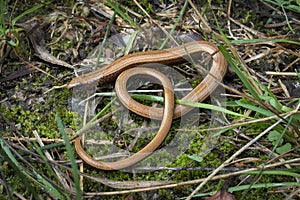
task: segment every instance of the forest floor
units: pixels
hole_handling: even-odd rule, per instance
[[[3,1],[1,2],[0,49],[0,198],[9,199],[143,199],[277,199],[300,199],[300,128],[300,23],[300,2],[276,0],[226,1],[173,0],[159,1],[65,1]],[[160,125],[159,121],[142,117],[122,107],[115,97],[113,81],[82,84],[78,80],[85,81],[85,77],[80,75],[102,67],[125,55],[137,52],[165,49],[169,52],[177,54],[169,49],[192,41],[207,41],[217,46],[219,50],[210,54],[202,53],[198,60],[194,58],[180,65],[154,64],[147,66],[161,71],[170,78],[175,87],[177,100],[201,82],[216,55],[223,55],[228,64],[228,69],[214,92],[201,103],[177,101],[195,107],[191,113],[174,120],[168,136],[156,151],[138,164],[122,170],[108,171],[94,168],[81,160],[74,148],[74,138],[84,135],[85,150],[91,155],[109,162],[131,152],[136,153],[150,142],[157,132]],[[140,102],[152,106],[162,106],[160,85],[151,84],[141,76],[130,82],[131,90],[138,90],[134,97]],[[80,86],[70,88],[70,82],[76,75],[82,79],[74,79]]]

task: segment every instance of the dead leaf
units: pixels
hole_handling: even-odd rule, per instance
[[[41,25],[36,21],[32,21],[32,22],[22,25],[22,26],[27,34],[34,48],[36,54],[35,55],[39,57],[41,59],[45,61],[56,65],[62,66],[73,69],[75,68],[71,65],[63,61],[58,59],[48,52],[48,51],[45,46],[45,33]]]

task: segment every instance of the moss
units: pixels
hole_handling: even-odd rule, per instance
[[[30,131],[35,130],[39,133],[41,137],[52,138],[57,138],[59,137],[57,129],[57,125],[53,115],[57,113],[67,124],[69,124],[73,129],[75,126],[73,119],[74,113],[70,112],[67,108],[67,101],[70,95],[70,91],[66,90],[62,90],[58,91],[57,90],[48,94],[44,99],[46,99],[46,102],[40,103],[25,104],[21,101],[17,99],[16,106],[7,107],[3,106],[0,106],[0,110],[8,120],[16,124],[16,128],[24,134],[24,136],[31,136],[32,132]],[[44,80],[38,79],[39,80],[36,86],[32,86],[26,90],[31,91],[36,93],[40,93],[39,89],[36,87]],[[27,84],[23,86],[25,88]],[[16,88],[20,88],[17,85]]]
[[[246,11],[244,16],[241,20],[242,25],[243,24],[247,24],[251,22],[251,23],[255,22],[253,23],[257,24],[258,17],[253,11],[249,10],[247,11]]]
[[[272,191],[272,196],[271,193],[272,189],[261,188],[259,189],[251,189],[240,192],[236,192],[234,193],[236,198],[239,199],[255,200],[258,199],[266,199],[271,200],[284,199],[284,196],[282,194],[278,193],[277,194],[273,192]]]
[[[229,158],[236,150],[236,146],[234,144],[227,142],[222,142],[222,145],[219,146],[218,149],[222,155],[223,156],[219,156],[222,157],[224,159]]]
[[[75,129],[77,124],[74,118],[78,114],[70,112],[67,108],[68,98],[70,98],[70,91],[61,89],[63,90],[56,90],[45,95],[46,103],[27,107],[23,103],[15,99],[12,106],[0,108],[0,112],[4,113],[7,119],[15,124],[17,129],[25,136],[30,136],[33,129],[37,130],[42,137],[55,138],[61,137],[57,131],[57,126],[54,118],[54,114],[58,114],[67,126]],[[175,167],[207,167],[216,168],[227,158],[235,152],[237,147],[229,142],[229,137],[235,134],[227,131],[226,136],[220,136],[219,140],[211,143],[218,146],[204,157],[203,162],[197,162],[190,159],[187,155],[193,154],[201,156],[211,147],[205,146],[204,139],[207,133],[205,132],[192,140],[187,152],[178,157],[175,162],[168,166]],[[87,166],[86,173],[99,177],[104,176],[113,180],[118,180],[122,181],[131,180],[174,180],[179,182],[205,177],[212,171],[190,171],[184,170],[178,171],[164,170],[166,171],[147,172],[139,174],[134,174],[119,172],[103,172]],[[238,11],[230,13],[234,19],[241,19],[241,22],[247,25],[251,22],[255,25],[248,26],[256,29],[262,27],[264,23],[263,20],[258,20],[257,15],[253,12],[245,9],[243,2],[238,2],[232,5],[232,11]],[[50,82],[53,86],[53,81],[47,76],[38,73],[30,76],[29,79],[21,79],[18,86],[14,89],[22,89],[29,93],[41,93],[39,85],[46,85]],[[272,197],[269,195],[274,189],[253,189],[242,192],[236,192],[237,199],[244,197],[248,199],[280,199],[285,198],[281,195],[272,193]],[[178,192],[180,197],[190,193],[196,186],[188,186],[161,190],[157,191],[161,199],[173,199]],[[1,170],[6,174],[10,175],[5,179],[9,184],[14,192],[18,186],[17,192],[24,191],[25,197],[28,192],[19,179],[15,177],[14,173],[7,165],[3,164]],[[117,190],[88,179],[84,179],[84,190],[89,192],[106,191],[115,191]],[[54,55],[59,55],[74,47],[74,42],[62,37],[60,41],[52,46]],[[263,176],[258,179],[259,183],[282,182],[289,180],[291,178],[284,176]],[[249,149],[249,151],[245,151],[242,156],[248,156],[260,158],[264,161],[269,160],[268,156],[258,150]],[[267,122],[266,123],[252,124],[250,129],[244,134],[253,134],[258,133],[270,126]],[[127,7],[143,15],[145,14],[132,2],[124,1],[119,1],[121,9],[125,12]],[[104,131],[109,133],[118,127],[118,123],[111,119],[102,124]],[[179,124],[174,124],[162,146],[168,144],[178,132]],[[151,14],[155,8],[156,4],[146,0],[138,1],[146,11]],[[205,190],[219,189],[224,181],[223,179],[218,181],[211,181],[205,186]],[[152,131],[149,138],[143,140],[139,140],[134,150],[138,151],[150,141],[152,136],[156,134],[156,131]],[[124,130],[128,130],[138,127],[143,123],[143,119],[134,115],[136,122],[125,127]],[[18,49],[21,55],[25,55],[24,50],[30,52],[27,56],[22,56],[34,61],[32,52],[27,42],[22,53],[22,48]],[[43,165],[30,160],[31,163],[52,180],[52,175],[47,172]],[[105,139],[105,135],[98,131],[96,132],[92,130],[87,134],[93,138],[98,139]],[[218,11],[222,12],[226,7],[226,2],[219,0],[213,3],[218,5]],[[110,197],[101,197],[104,199],[125,199],[128,195],[121,195]],[[119,137],[127,141],[133,140],[130,134],[124,134]],[[244,109],[240,107],[229,107],[234,111],[243,114]],[[53,73],[53,69],[42,64],[41,68],[48,72]],[[89,150],[94,156],[99,152],[99,148],[94,147]],[[277,32],[273,29],[266,29],[267,35],[275,35]],[[75,1],[68,1],[63,3],[66,8],[75,4]],[[22,12],[24,8],[17,6],[14,14],[17,15]],[[162,162],[161,158],[154,157],[149,160],[155,163]],[[233,116],[227,116],[230,122],[238,119]],[[133,199],[138,199],[143,195],[138,194],[134,194]],[[3,100],[7,95],[1,92],[0,97]],[[62,32],[56,32],[55,37],[60,37]],[[165,151],[163,157],[168,158],[169,154]],[[220,23],[222,29],[222,25],[227,23],[223,19]],[[86,24],[83,23],[78,26],[84,29]],[[199,80],[193,81],[193,86],[198,84]],[[215,19],[207,13],[208,19]],[[240,9],[234,6],[243,4]],[[262,162],[255,162],[254,165],[260,165]],[[114,133],[108,139],[113,140]],[[282,131],[282,127],[278,126],[279,131]],[[202,2],[200,6],[202,8],[205,2]],[[28,8],[33,4],[26,4]],[[206,127],[203,124],[199,129]],[[7,131],[5,135],[11,135]],[[18,69],[16,65],[13,70]],[[54,83],[55,86],[61,83]],[[61,6],[61,1],[57,3]],[[255,176],[250,176],[249,180]],[[289,29],[284,28],[286,32]],[[300,152],[297,149],[296,154]],[[206,11],[209,12],[208,6]],[[54,37],[52,41],[56,41]],[[61,74],[60,70],[56,70]]]
[[[161,199],[164,199],[169,200],[174,199],[173,191],[172,193],[170,190],[165,189],[161,189],[157,191],[159,192],[158,193]]]
[[[202,80],[197,79],[193,81],[192,81],[191,85],[194,89],[201,81]]]

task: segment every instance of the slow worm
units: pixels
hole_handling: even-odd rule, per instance
[[[82,147],[80,138],[78,137],[75,142],[75,148],[78,154],[84,161],[90,165],[99,169],[106,170],[116,170],[128,167],[140,161],[146,157],[154,151],[160,145],[167,135],[171,126],[174,109],[174,96],[173,87],[171,83],[167,77],[163,74],[153,69],[148,68],[136,68],[134,69],[130,69],[122,73],[118,78],[116,82],[116,93],[120,99],[118,90],[123,89],[123,84],[127,85],[126,84],[129,78],[136,75],[144,75],[151,76],[157,79],[162,86],[163,84],[164,96],[164,113],[160,127],[156,136],[152,139],[150,143],[137,153],[125,159],[113,162],[104,162],[98,161],[85,152]],[[128,97],[130,98],[129,94],[127,93]],[[117,81],[121,79],[123,81]]]
[[[140,52],[128,55],[118,59],[105,67],[89,73],[73,78],[68,85],[68,88],[83,84],[95,82],[105,83],[117,79],[115,89],[119,100],[130,110],[142,116],[158,120],[162,120],[160,128],[157,134],[151,142],[138,152],[125,159],[113,162],[104,162],[98,161],[86,153],[82,146],[80,136],[75,140],[75,148],[79,156],[88,164],[99,169],[106,170],[116,170],[128,167],[135,164],[143,159],[153,152],[163,141],[169,130],[173,118],[177,118],[189,112],[193,107],[178,105],[173,109],[174,101],[174,93],[172,87],[168,78],[158,71],[148,68],[141,68],[136,66],[156,63],[163,64],[177,64],[189,61],[191,57],[196,60],[200,52],[207,52],[212,58],[212,65],[210,70],[206,77],[189,93],[181,100],[196,102],[201,102],[211,94],[215,89],[225,74],[227,69],[227,64],[226,60],[216,45],[205,41],[197,41],[184,44],[184,45],[168,49],[144,52]],[[164,108],[155,108],[146,106],[139,103],[131,98],[127,91],[126,86],[128,79],[132,76],[141,74],[151,76],[160,81],[164,89]]]

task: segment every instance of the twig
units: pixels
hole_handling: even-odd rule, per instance
[[[144,192],[154,190],[172,188],[182,186],[190,185],[194,184],[198,184],[206,180],[203,177],[202,179],[198,179],[189,181],[164,185],[144,188],[135,189],[119,191],[106,192],[86,193],[84,194],[90,197],[97,196],[103,196],[127,194],[131,193],[140,192]],[[215,176],[210,180],[217,180],[226,178],[243,174],[250,172],[255,171],[261,170],[261,167],[255,167],[257,168],[253,168],[239,171],[228,174],[224,174]],[[300,158],[296,158],[296,159],[289,160],[272,164],[266,165],[265,164],[264,169],[274,168],[275,167],[291,163],[300,162]]]
[[[270,131],[279,124],[283,121],[283,119],[279,119],[278,121],[261,133],[252,140],[249,142],[242,148],[236,152],[228,159],[223,163],[204,180],[188,197],[187,200],[191,200],[191,199],[206,183],[210,180],[223,168],[227,165],[240,154],[247,149],[254,143],[263,136]],[[296,109],[288,115],[287,115],[283,118],[286,119],[293,114],[295,114],[299,108],[300,106],[300,104],[298,104],[297,109]]]
[[[29,137],[2,137],[6,140],[15,142],[24,141],[37,141],[37,138]],[[57,139],[41,138],[40,139],[41,141],[45,143],[52,143],[59,142],[63,142],[63,140],[61,139],[55,138]]]
[[[64,176],[57,166],[53,166],[53,169],[57,176],[57,177],[66,190],[70,190],[70,188],[66,180],[63,176]],[[44,146],[44,144],[36,130],[34,130],[33,133],[37,140],[38,144],[42,147]],[[48,150],[44,151],[44,153],[47,159],[51,161],[55,161],[54,160],[49,152],[47,151]]]
[[[281,79],[278,80],[280,87],[281,85],[281,87],[283,91],[286,96],[286,97],[290,98],[291,97],[289,92],[288,91],[287,87],[286,86],[281,80]]]
[[[298,76],[299,74],[298,72],[298,74],[295,72],[279,72],[269,71],[264,72],[268,75],[283,76]]]

